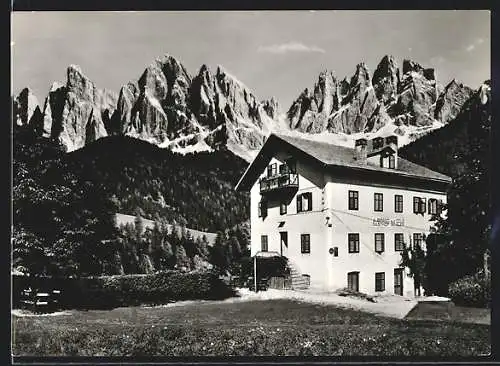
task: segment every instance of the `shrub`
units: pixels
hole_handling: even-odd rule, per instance
[[[111,276],[81,278],[77,279],[71,278],[60,279],[48,278],[32,280],[31,287],[39,290],[60,289],[62,293],[60,304],[61,308],[88,309],[106,309],[123,306],[136,306],[142,304],[148,304],[152,305],[163,304],[175,301],[205,299],[222,299],[234,295],[232,288],[221,281],[214,272],[197,272],[183,273],[176,271],[166,271],[148,275],[133,275]],[[28,279],[22,278],[22,285],[20,279],[13,282],[19,282],[15,289],[21,289],[27,286]],[[13,303],[15,308],[20,304]]]
[[[480,272],[473,275],[466,276],[456,281],[451,283],[448,290],[448,294],[455,304],[467,306],[489,307],[491,302],[491,282],[490,277],[486,277],[482,272]]]

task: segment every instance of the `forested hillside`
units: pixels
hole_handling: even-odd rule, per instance
[[[101,186],[106,195],[116,204],[118,212],[134,216],[138,207],[142,209],[144,217],[150,219],[162,217],[171,223],[175,223],[195,229],[214,232],[228,228],[248,219],[249,215],[249,199],[247,194],[235,192],[234,187],[247,165],[245,161],[226,150],[184,155],[176,154],[143,141],[124,136],[114,136],[99,140],[81,149],[67,155],[67,160],[72,170],[84,181],[90,181]]]
[[[54,141],[36,136],[28,128],[16,128],[14,132],[13,169],[13,231],[14,267],[23,266],[30,274],[77,275],[128,273],[145,273],[178,265],[192,269],[209,260],[219,267],[225,267],[246,249],[248,238],[240,233],[240,224],[248,220],[248,195],[234,192],[234,185],[248,164],[227,151],[182,156],[135,139],[121,136],[101,139],[71,154],[65,153]],[[180,237],[164,230],[141,234],[136,228],[116,228],[114,215],[118,212],[137,215],[154,220],[165,227],[171,224],[220,233],[214,253],[205,251],[206,242],[192,240],[189,235]],[[242,248],[234,251],[228,247]],[[239,241],[236,246],[234,235]]]

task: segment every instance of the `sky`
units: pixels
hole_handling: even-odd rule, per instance
[[[393,55],[401,66],[403,59],[411,59],[426,67],[435,67],[437,80],[444,85],[453,78],[475,88],[490,77],[491,24],[489,11],[477,10],[329,11],[302,11],[118,12],[12,12],[11,50],[12,54],[12,91],[17,94],[23,87],[30,86],[42,104],[53,81],[65,82],[67,65],[76,64],[98,87],[118,91],[123,84],[138,79],[147,66],[163,54],[171,54],[183,64],[191,75],[195,75],[204,63],[214,72],[219,64],[250,88],[258,99],[276,98],[285,111],[305,88],[312,88],[322,70],[332,70],[340,78],[351,77],[358,63],[365,62],[372,74],[384,54]]]

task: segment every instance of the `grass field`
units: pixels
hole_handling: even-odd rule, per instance
[[[122,308],[106,311],[73,311],[67,314],[55,316],[13,317],[13,355],[56,356],[68,355],[99,356],[199,356],[306,355],[329,356],[339,355],[428,356],[463,356],[490,354],[490,326],[484,325],[414,320],[400,320],[382,317],[358,311],[286,300],[270,300],[233,303],[210,303],[148,308],[144,307]]]

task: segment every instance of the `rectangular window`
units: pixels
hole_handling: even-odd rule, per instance
[[[438,201],[435,199],[429,199],[428,202],[428,213],[432,215],[434,215],[438,213]]]
[[[348,209],[351,210],[358,210],[359,208],[359,193],[360,192],[356,191],[349,190],[348,195]]]
[[[397,251],[403,251],[404,249],[404,238],[402,233],[395,233],[394,236],[394,250]]]
[[[413,209],[414,213],[420,213],[422,214],[426,212],[426,198],[416,197],[414,197],[414,202],[413,200],[414,205]]]
[[[390,155],[389,158],[389,168],[391,169],[395,169],[395,157],[394,155]]]
[[[385,272],[378,272],[376,273],[375,274],[375,291],[379,292],[384,291],[385,291]]]
[[[414,197],[413,200],[413,212],[416,213],[420,213],[420,197]]]
[[[374,196],[374,211],[378,211],[379,212],[383,211],[383,194],[381,193],[375,193]]]
[[[422,233],[414,233],[413,236],[413,248],[422,247],[423,237]]]
[[[297,196],[297,212],[307,211],[311,211],[312,209],[312,193],[310,192],[306,192],[308,193],[304,193]]]
[[[360,249],[359,247],[360,241],[359,233],[349,233],[348,236],[348,252],[351,253],[359,253]]]
[[[277,171],[277,164],[275,163],[273,163],[269,165],[267,169],[267,173],[268,177],[272,177],[276,175]]]
[[[259,202],[258,211],[258,217],[266,217],[267,215],[267,202],[265,201],[261,201]]]
[[[266,235],[262,235],[261,238],[261,251],[266,252],[268,251],[268,236]]]
[[[358,292],[359,290],[359,272],[349,272],[347,275],[348,289],[353,291]]]
[[[382,233],[375,233],[375,250],[377,253],[381,253],[384,252],[385,246],[384,234]]]
[[[403,211],[403,196],[401,195],[396,195],[394,196],[395,200],[394,202],[395,206],[395,212],[398,213],[402,213]]]
[[[286,202],[281,202],[280,205],[280,215],[283,215],[287,213],[287,206]]]
[[[301,234],[301,253],[310,253],[310,234]]]

